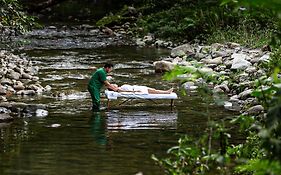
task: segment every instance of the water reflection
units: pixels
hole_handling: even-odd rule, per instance
[[[141,129],[176,129],[177,127],[177,112],[171,111],[129,111],[123,112],[116,110],[115,111],[111,111],[106,113],[107,117],[107,126],[108,130],[122,130]]]
[[[95,140],[99,145],[106,145],[107,143],[106,125],[106,122],[105,117],[101,116],[101,113],[99,112],[93,112],[93,113],[90,120],[91,134]]]

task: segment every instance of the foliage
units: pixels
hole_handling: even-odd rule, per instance
[[[217,40],[222,39],[229,39],[229,36],[235,42],[239,42],[243,38],[249,40],[242,43],[252,46],[260,46],[260,44],[257,45],[254,41],[255,38],[263,38],[263,43],[267,42],[269,37],[271,36],[271,31],[276,28],[277,19],[270,9],[255,6],[250,9],[244,8],[238,8],[237,3],[223,2],[221,4],[219,0],[205,1],[198,1],[178,0],[173,3],[166,1],[158,2],[151,0],[139,7],[139,11],[144,15],[138,20],[138,27],[142,27],[144,32],[154,33],[158,37],[166,38],[174,40],[185,40],[190,41],[194,39],[199,39],[200,41],[204,41],[215,34]],[[243,37],[234,37],[237,31],[245,33]]]
[[[267,174],[276,175],[280,174],[281,170],[281,166],[280,162],[276,161],[265,160],[255,159],[251,159],[247,164],[239,166],[237,169],[238,172],[241,173],[250,173],[254,175],[262,175]]]
[[[100,27],[110,26],[115,25],[119,25],[123,23],[121,22],[127,21],[131,19],[131,17],[127,17],[126,15],[128,11],[128,7],[126,4],[118,13],[114,14],[110,13],[110,14],[104,17],[96,22],[96,25]]]
[[[215,31],[208,36],[206,40],[207,45],[208,44],[217,43],[221,43],[232,42],[239,43],[242,45],[246,47],[256,48],[260,48],[270,43],[272,34],[274,32],[270,29],[266,29],[254,30],[255,26],[254,25],[250,31],[246,27],[242,26],[238,26],[237,28],[231,27],[226,27],[226,28]]]
[[[11,28],[21,33],[25,32],[30,29],[34,24],[35,26],[34,19],[34,18],[29,16],[24,13],[21,6],[18,1],[19,0],[0,0],[0,28],[1,26],[1,25]]]

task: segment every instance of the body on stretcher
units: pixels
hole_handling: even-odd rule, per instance
[[[164,99],[162,100],[169,99],[171,100],[171,107],[172,107],[174,103],[173,103],[175,99],[179,99],[178,98],[177,94],[173,92],[174,93],[166,94],[150,94],[144,93],[146,94],[139,92],[117,92],[113,91],[105,90],[105,95],[108,100],[107,103],[108,110],[110,106],[110,103],[109,105],[110,100],[116,100],[119,98],[134,99],[138,99],[151,100],[154,102],[153,100],[157,100]]]

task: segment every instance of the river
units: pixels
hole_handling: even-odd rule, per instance
[[[18,118],[13,122],[2,126],[0,130],[0,174],[26,174],[33,175],[44,174],[53,175],[74,174],[117,175],[134,174],[141,172],[146,175],[164,174],[163,170],[157,166],[151,158],[152,153],[159,157],[165,157],[167,149],[176,145],[179,138],[185,134],[197,137],[201,135],[206,127],[208,118],[216,120],[233,115],[211,101],[207,100],[195,92],[183,96],[178,82],[170,82],[163,80],[162,76],[154,72],[153,62],[170,54],[169,50],[156,48],[141,48],[116,44],[109,46],[102,44],[102,47],[90,47],[88,42],[84,48],[69,47],[66,42],[71,42],[73,47],[78,43],[60,37],[59,42],[63,42],[65,46],[56,47],[50,42],[46,42],[46,47],[42,47],[42,38],[38,39],[37,47],[29,47],[21,52],[29,57],[40,68],[39,75],[43,86],[48,85],[52,86],[52,93],[39,96],[20,98],[14,99],[28,103],[47,104],[49,113],[46,117],[25,116]],[[175,107],[171,110],[169,106],[169,100],[161,100],[158,105],[150,102],[140,101],[120,107],[114,107],[108,111],[97,113],[91,112],[91,99],[87,91],[87,83],[92,72],[87,67],[92,66],[101,67],[105,62],[111,62],[115,65],[112,74],[113,82],[120,85],[125,83],[143,85],[161,89],[174,88],[179,97],[175,102]],[[102,97],[102,105],[106,105],[106,99]]]

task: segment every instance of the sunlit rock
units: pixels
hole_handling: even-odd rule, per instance
[[[157,61],[153,63],[155,67],[155,72],[159,73],[164,72],[170,71],[174,68],[175,64],[172,63],[167,61]]]

